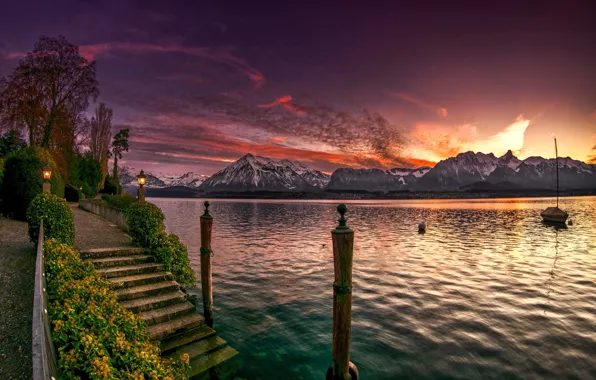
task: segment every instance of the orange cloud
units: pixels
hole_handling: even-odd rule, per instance
[[[263,108],[267,108],[274,107],[280,105],[285,108],[285,109],[298,114],[301,115],[305,114],[305,107],[300,106],[290,103],[293,98],[289,95],[285,95],[274,100],[273,102],[264,104],[258,105],[258,107]]]
[[[443,118],[448,117],[448,112],[447,108],[443,107],[439,107],[426,102],[411,95],[404,93],[391,92],[390,94],[394,97],[403,100],[407,101],[422,108],[426,109],[434,113]]]
[[[428,123],[418,123],[409,135],[413,138],[412,145],[407,150],[409,157],[423,157],[427,160],[437,161],[454,156],[461,152],[470,151],[488,153],[492,153],[498,156],[503,154],[510,150],[518,154],[523,149],[525,132],[532,121],[520,114],[512,123],[499,132],[486,138],[480,138],[476,126],[471,124],[466,124],[454,126]]]

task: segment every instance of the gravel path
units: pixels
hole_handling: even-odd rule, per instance
[[[32,375],[31,349],[32,341],[32,314],[35,264],[35,252],[34,245],[29,242],[26,223],[0,218],[0,379],[31,379]]]
[[[77,204],[71,204],[71,208],[73,212],[75,224],[75,247],[79,250],[83,250],[97,248],[106,248],[128,246],[132,246],[131,239],[127,234],[120,230],[113,224],[101,217],[92,213],[79,208]]]

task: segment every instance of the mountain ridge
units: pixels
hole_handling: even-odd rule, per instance
[[[380,169],[338,168],[330,175],[311,169],[299,162],[286,159],[277,160],[248,153],[233,163],[209,177],[190,172],[180,176],[155,173],[147,173],[147,187],[164,188],[172,186],[185,186],[205,193],[278,192],[319,192],[323,191],[396,192],[405,191],[428,192],[452,192],[485,189],[515,190],[524,189],[554,189],[556,185],[555,159],[547,159],[536,156],[529,157],[524,160],[517,158],[511,150],[499,157],[491,153],[463,152],[439,162],[433,167]],[[560,189],[596,189],[596,165],[586,163],[563,156],[559,161]],[[136,185],[136,172],[124,169],[120,175],[121,181],[129,185]]]

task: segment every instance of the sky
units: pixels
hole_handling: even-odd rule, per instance
[[[30,51],[39,35],[63,35],[88,58],[96,60],[101,100],[114,110],[114,129],[131,128],[130,152],[124,156],[123,164],[139,169],[177,173],[193,172],[210,175],[249,152],[274,158],[289,158],[328,173],[342,166],[383,168],[431,166],[441,160],[469,150],[502,155],[510,148],[520,159],[532,156],[554,157],[553,134],[557,136],[560,156],[596,162],[596,25],[590,1],[514,2],[468,2],[382,1],[353,2],[175,1],[128,1],[37,0],[4,4],[0,13],[0,76],[9,74],[24,52]]]

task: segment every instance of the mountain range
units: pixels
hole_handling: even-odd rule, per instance
[[[147,172],[147,187],[152,188],[185,187],[206,193],[288,192],[355,191],[380,192],[401,191],[433,192],[483,190],[539,190],[554,189],[556,185],[556,168],[555,159],[547,159],[540,157],[530,157],[522,161],[509,151],[499,158],[492,154],[466,152],[439,162],[434,167],[406,168],[394,168],[389,170],[371,169],[338,168],[330,175],[309,168],[298,162],[287,160],[279,160],[248,154],[210,177],[190,172],[183,175],[174,175],[155,172]],[[559,158],[560,189],[565,190],[596,189],[596,165],[567,158]],[[131,168],[122,168],[119,177],[122,185],[136,186],[136,177],[137,171]]]
[[[189,172],[182,175],[145,171],[147,188],[157,188],[176,187],[181,186],[196,189],[208,178],[208,176],[197,174],[193,172]],[[141,171],[131,167],[124,166],[119,168],[118,176],[120,183],[123,187],[137,187],[137,176]]]

